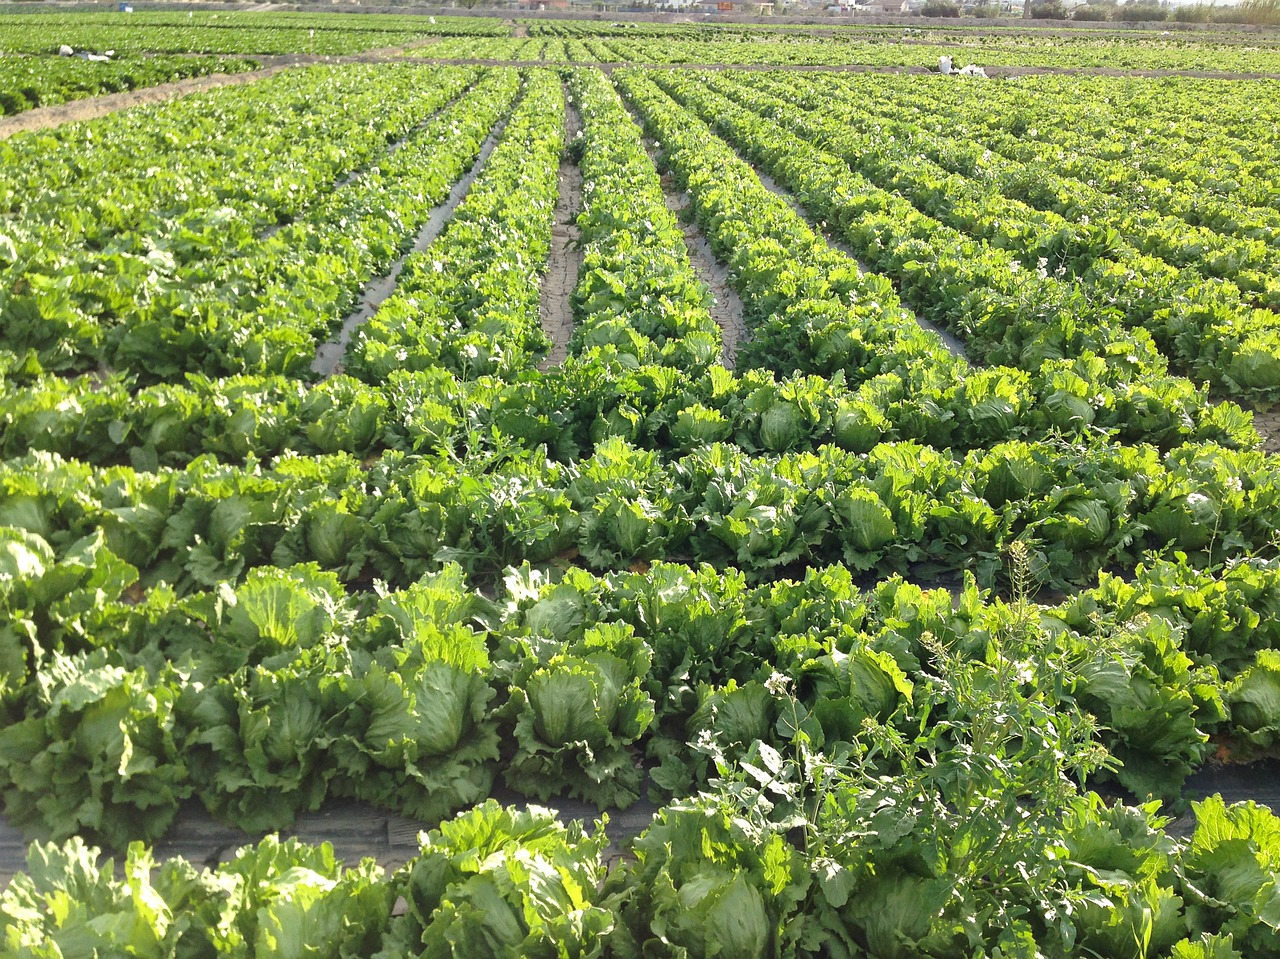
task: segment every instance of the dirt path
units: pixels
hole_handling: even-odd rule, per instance
[[[1262,436],[1264,443],[1263,449],[1269,453],[1280,453],[1280,407],[1275,407],[1265,412],[1254,412],[1254,425]]]
[[[579,231],[575,220],[582,207],[582,179],[579,166],[568,157],[566,153],[562,154],[559,170],[559,191],[555,209],[548,268],[540,289],[540,312],[543,329],[551,344],[549,355],[538,365],[542,371],[560,364],[566,359],[574,325],[570,297],[577,284],[584,254],[578,247]],[[581,128],[580,116],[565,93],[565,144],[569,143]]]
[[[37,108],[0,120],[0,139],[5,139],[18,133],[57,127],[67,123],[98,118],[122,110],[143,105],[162,102],[214,88],[257,82],[286,69],[287,65],[274,65],[258,70],[236,74],[214,74],[202,77],[189,78],[125,92],[81,99],[58,105]]]
[[[408,257],[427,250],[445,228],[480,173],[501,136],[506,123],[504,118],[495,127],[483,144],[469,171],[454,185],[448,197],[434,209],[410,250],[394,262],[388,272],[365,283],[358,307],[344,318],[337,335],[319,346],[311,369],[322,376],[329,377],[341,372],[341,361],[356,329],[376,313],[379,307],[395,292],[398,278]]]

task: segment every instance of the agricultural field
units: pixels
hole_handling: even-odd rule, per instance
[[[252,61],[243,59],[204,57],[151,57],[120,61],[94,62],[84,59],[59,57],[55,59],[13,56],[0,58],[0,115],[13,115],[35,107],[55,105],[82,98],[115,92],[128,91],[185,78],[200,77],[215,73],[234,73],[253,69],[257,65]]]
[[[51,68],[49,44],[119,44],[159,79],[180,49],[272,65],[252,80],[0,139],[0,801],[8,824],[33,842],[0,898],[0,954],[1248,959],[1280,956],[1280,79],[1126,75],[1178,71],[1222,54],[1218,41],[1004,36],[921,45],[886,32],[790,37],[785,30],[635,27],[484,18],[33,14],[0,19],[0,49]],[[376,811],[423,832],[406,856],[343,862],[331,846],[288,838],[307,817]],[[910,71],[788,70],[788,64],[879,62],[911,68],[967,41],[1014,67],[1056,57],[1052,75],[962,78]],[[1216,70],[1268,73],[1275,43],[1258,41]],[[184,848],[175,836],[220,829],[217,848]],[[1225,797],[1205,785],[1226,771],[1248,785]]]

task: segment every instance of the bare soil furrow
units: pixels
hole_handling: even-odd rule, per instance
[[[1254,424],[1263,439],[1263,449],[1269,453],[1280,453],[1280,408],[1274,407],[1267,410],[1254,413]]]
[[[576,286],[584,257],[578,245],[579,235],[576,219],[582,207],[582,179],[579,165],[568,156],[567,150],[562,156],[559,168],[559,192],[554,214],[554,221],[548,267],[540,289],[540,312],[543,329],[551,345],[549,353],[539,365],[544,370],[562,363],[567,356],[574,325],[570,296]],[[566,90],[565,137],[566,147],[580,130],[581,124],[577,109],[569,102]]]

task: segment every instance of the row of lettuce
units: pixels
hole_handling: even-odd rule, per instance
[[[1257,334],[1265,331],[1280,301],[1279,252],[1272,229],[1258,237],[1251,222],[1242,237],[1227,231],[1236,224],[1223,219],[1212,229],[1186,222],[1185,211],[1203,204],[1197,215],[1213,215],[1212,205],[1224,206],[1214,190],[1186,183],[1142,191],[1119,202],[1089,182],[1046,172],[1047,150],[1037,166],[999,156],[983,142],[956,147],[940,113],[925,118],[926,125],[890,120],[883,111],[848,108],[848,91],[824,89],[820,83],[778,85],[777,94],[825,117],[837,117],[854,130],[794,124],[873,180],[899,192],[942,223],[996,246],[1016,251],[1024,268],[1033,269],[1041,257],[1061,275],[1079,283],[1092,299],[1121,308],[1127,323],[1148,328],[1175,362],[1195,363],[1184,341],[1198,334],[1212,360],[1226,365],[1231,353],[1216,330],[1196,330],[1187,316],[1193,309],[1213,313],[1217,324]],[[1220,137],[1196,146],[1233,171],[1253,200],[1277,160],[1274,147],[1252,146]],[[1266,203],[1260,211],[1243,210],[1250,220],[1275,223],[1275,212]],[[1213,378],[1207,368],[1188,367],[1200,378]],[[1035,206],[1022,201],[1019,192],[1033,193]],[[879,137],[875,159],[867,135]],[[1057,149],[1075,151],[1074,140]],[[1252,152],[1247,162],[1238,152]]]
[[[88,145],[72,131],[5,142],[5,157],[19,173],[4,199],[9,213],[0,261],[17,279],[5,300],[5,343],[23,369],[75,373],[107,365],[130,373],[141,383],[163,381],[190,371],[306,373],[321,338],[357,304],[361,284],[388,271],[415,239],[457,179],[471,166],[496,122],[510,110],[520,82],[515,71],[434,70],[418,67],[343,67],[290,71],[261,83],[105,119],[95,125],[103,134]],[[157,149],[175,157],[163,176],[152,167]],[[112,169],[108,182],[90,174]]]
[[[856,89],[870,95],[867,104],[884,121],[896,116],[895,135],[919,136],[930,157],[945,168],[993,183],[1006,195],[1065,216],[1113,217],[1153,233],[1143,241],[1162,245],[1175,259],[1194,255],[1197,241],[1225,251],[1224,243],[1237,243],[1246,258],[1258,254],[1257,242],[1274,249],[1280,228],[1280,213],[1267,203],[1267,184],[1276,159],[1276,139],[1257,129],[1256,121],[1272,122],[1275,114],[1259,113],[1248,105],[1263,84],[1236,85],[1184,79],[1159,82],[1138,79],[1037,77],[1001,87],[890,85],[881,77],[839,78],[825,89],[832,93]],[[1205,269],[1226,269],[1230,259],[1211,252],[1205,259]],[[947,145],[935,141],[944,124],[957,135]],[[1210,116],[1194,105],[1213,98],[1216,108]],[[946,120],[935,112],[938,97],[947,97]],[[999,112],[978,111],[980,102],[999,105]],[[1207,153],[1221,159],[1211,165],[1203,162]],[[1245,286],[1259,287],[1257,278],[1247,278]],[[1045,121],[1065,117],[1070,121],[1061,125]]]
[[[1200,393],[1183,394],[1204,420],[1188,427],[1186,409],[1162,408],[1120,380],[1109,400],[1084,375],[1104,380],[1128,364],[1158,372],[1158,356],[1145,367],[1137,360],[1109,364],[1089,355],[1065,368],[1040,367],[1039,375],[1072,389],[1044,395],[1029,380],[1000,369],[969,377],[963,390],[953,390],[944,409],[926,398],[898,420],[944,448],[964,443],[975,449],[964,465],[930,453],[931,474],[944,478],[932,495],[912,503],[879,468],[858,466],[846,454],[876,451],[871,463],[894,457],[876,446],[890,424],[884,407],[850,402],[836,385],[812,379],[779,384],[746,378],[749,394],[729,377],[710,370],[692,404],[675,374],[642,370],[618,381],[636,392],[665,390],[676,397],[660,406],[617,405],[618,394],[601,391],[600,404],[575,420],[565,414],[585,380],[602,379],[600,366],[569,367],[550,382],[533,377],[494,393],[468,393],[459,403],[453,378],[427,375],[395,382],[407,426],[399,439],[386,395],[342,379],[304,395],[277,381],[255,392],[253,383],[235,385],[237,398],[228,408],[220,383],[194,384],[194,390],[128,395],[126,383],[94,392],[88,379],[65,389],[12,395],[8,444],[67,445],[65,452],[118,447],[132,437],[145,438],[128,457],[145,469],[165,458],[195,455],[203,443],[220,443],[243,459],[295,445],[319,452],[375,453],[390,431],[393,445],[447,444],[466,428],[465,452],[506,457],[511,436],[527,449],[556,444],[569,470],[528,457],[495,475],[483,456],[441,474],[475,479],[425,527],[430,537],[408,554],[407,569],[427,568],[439,551],[472,551],[478,565],[549,558],[577,548],[591,563],[605,565],[672,554],[744,565],[754,572],[794,564],[812,564],[833,549],[858,565],[954,560],[977,567],[989,581],[1004,543],[1023,535],[1037,542],[1046,575],[1057,582],[1090,577],[1100,564],[1131,561],[1142,547],[1198,549],[1210,544],[1222,557],[1266,541],[1239,515],[1265,497],[1267,465],[1211,448],[1189,448],[1170,455],[1174,480],[1155,486],[1154,503],[1140,501],[1151,489],[1142,471],[1157,461],[1152,450],[1119,452],[1102,442],[1087,449],[1101,451],[1102,464],[1031,443],[997,451],[1012,458],[1017,481],[992,480],[979,448],[1031,429],[1062,431],[1093,428],[1097,409],[1106,413],[1100,428],[1127,418],[1130,435],[1172,445],[1187,435],[1247,444],[1251,435],[1238,408],[1207,408]],[[897,310],[892,291],[882,278],[860,275],[852,261],[840,258],[717,141],[704,137],[679,109],[634,75],[623,82],[664,142],[665,158],[684,178],[698,213],[711,224],[710,237],[736,265],[735,276],[757,326],[757,353],[780,352],[775,336],[794,335],[794,324],[777,322],[777,307],[827,315],[846,343],[882,326],[881,362],[894,368],[916,355],[938,369],[934,382],[963,367]],[[602,318],[627,308],[629,323],[582,324],[596,357],[638,353],[676,367],[690,363],[692,349],[708,363],[717,343],[686,271],[670,268],[681,261],[669,215],[651,245],[635,243],[658,206],[659,187],[652,177],[634,205],[588,191],[587,237],[606,258],[586,271],[578,300],[580,314]],[[536,146],[529,177],[511,179],[517,164],[509,149],[499,154],[443,244],[412,260],[403,294],[389,302],[411,312],[454,291],[430,286],[443,264],[485,266],[497,255],[497,276],[513,288],[512,271],[526,264],[520,253],[546,231],[545,215],[511,249],[487,241],[497,208],[510,212],[515,202],[536,213],[549,207],[549,176],[554,163],[558,90],[548,74],[534,73],[510,125],[509,148]],[[662,463],[635,447],[611,445],[587,471],[608,475],[618,462],[648,464],[629,481],[641,497],[624,510],[616,497],[603,503],[574,473],[583,450],[617,435],[633,441],[643,435],[680,451],[732,436],[742,449],[717,447],[705,461]],[[583,164],[595,177],[616,156],[626,171],[644,172],[635,135],[596,138],[597,130],[630,131],[616,99],[592,73],[574,83],[589,133],[581,144]],[[511,534],[503,508],[491,512],[483,529],[468,532],[478,546],[457,540],[459,519],[506,495],[499,490],[513,482],[520,488],[511,509],[542,519]],[[356,545],[351,531],[382,493],[369,497],[355,486],[319,525],[340,531],[343,545]],[[169,544],[176,561],[156,552],[130,557],[156,576],[190,577],[189,547],[180,536]],[[685,304],[672,327],[647,329],[659,338],[638,339],[646,298]],[[415,326],[376,322],[369,329],[390,338],[395,350],[417,355],[423,343],[403,339]],[[917,384],[900,374],[863,384],[893,403]],[[233,570],[264,561],[261,548],[224,552],[212,569]],[[745,476],[751,501],[731,509],[720,486]],[[490,297],[496,341],[513,327],[509,310]],[[354,576],[378,549],[357,548],[342,565]],[[817,452],[751,462],[743,453],[808,449]],[[204,462],[178,484],[203,496]],[[532,336],[529,297],[525,295],[516,339]],[[495,70],[484,80],[513,94],[514,75]],[[134,477],[125,483],[151,492],[180,474],[168,471],[154,484]],[[466,342],[453,355],[477,361],[486,342]],[[331,566],[337,553],[329,542],[306,557]],[[1047,495],[1038,508],[1008,509],[1010,502]],[[40,502],[35,528],[46,533],[44,514],[63,506]],[[853,478],[865,484],[862,490],[838,492],[833,485]],[[169,511],[162,507],[148,520],[153,529],[168,523]],[[694,478],[675,491],[665,487],[682,470]],[[357,339],[356,364],[372,340],[367,330]],[[231,488],[254,484],[252,471],[236,475]],[[490,420],[462,419],[475,409],[497,412]],[[373,564],[394,579],[403,572],[380,559]],[[1021,401],[1028,386],[1043,405],[1039,410]],[[1069,514],[1050,523],[1047,512],[1071,503]],[[808,358],[816,353],[812,343],[797,345],[792,354]],[[497,434],[490,447],[472,438],[486,429]],[[865,360],[838,365],[867,375]],[[1246,496],[1242,478],[1226,474],[1240,468],[1251,478]],[[827,438],[834,438],[843,450],[821,450]],[[461,258],[448,254],[457,232]],[[472,143],[481,139],[483,122],[471,129]],[[665,346],[688,344],[681,352],[664,355]],[[656,278],[657,298],[641,282]],[[766,475],[783,461],[781,480]],[[497,543],[497,553],[485,557],[485,545]],[[461,297],[473,313],[476,297]],[[606,253],[604,238],[619,245]],[[174,417],[173,406],[192,412]],[[708,480],[717,470],[727,479]],[[50,475],[62,469],[51,460]]]
[[[17,114],[36,107],[56,105],[81,98],[132,90],[189,77],[197,77],[217,73],[235,73],[255,69],[256,63],[243,58],[185,57],[152,57],[104,63],[77,58],[40,58],[8,57],[0,59],[0,116]]]
[[[407,258],[395,292],[354,334],[345,368],[366,383],[340,377],[310,388],[295,378],[244,375],[223,379],[188,373],[185,383],[137,387],[138,372],[71,378],[34,374],[33,357],[10,354],[0,415],[0,445],[9,455],[40,448],[94,462],[181,465],[202,452],[240,461],[251,452],[265,458],[287,449],[372,455],[387,449],[447,450],[465,457],[483,448],[548,446],[557,458],[572,460],[611,436],[677,455],[699,443],[731,440],[750,452],[812,449],[826,442],[863,453],[881,441],[912,440],[961,451],[1014,439],[1104,436],[1171,447],[1192,439],[1246,447],[1258,442],[1246,413],[1231,404],[1209,404],[1205,390],[1165,372],[1164,360],[1138,332],[1071,333],[1064,308],[1057,342],[1024,317],[1017,329],[1048,340],[1014,367],[972,368],[902,312],[890,284],[830,247],[725,146],[652,88],[644,105],[665,147],[663,158],[682,179],[716,252],[728,262],[754,339],[739,349],[739,377],[718,367],[724,345],[655,172],[627,115],[602,76],[590,71],[574,74],[571,85],[585,133],[573,146],[587,180],[581,228],[585,261],[572,299],[576,328],[569,361],[543,373],[529,367],[545,350],[533,287],[521,275],[544,268],[561,131],[559,90],[549,74],[534,72],[519,108],[457,214],[438,241]],[[211,334],[257,356],[269,351],[245,326],[187,326],[166,344],[151,338],[161,325],[117,320],[106,337],[132,340],[147,375],[177,375],[165,362],[222,366],[228,357],[208,349]],[[290,339],[290,364],[306,362],[300,332],[273,329],[269,336]],[[965,273],[963,302],[1009,295],[982,289]],[[297,324],[299,292],[249,322],[288,310]],[[463,161],[446,150],[439,164],[456,176]],[[185,255],[198,265],[210,254],[194,241]],[[348,301],[358,288],[358,274],[341,278]],[[31,329],[47,330],[33,296]],[[478,147],[484,127],[470,127],[468,150]],[[283,277],[319,266],[308,257]],[[45,354],[66,348],[66,340],[53,338]],[[317,185],[334,174],[322,171],[308,181]],[[1083,347],[1071,360],[1054,353]],[[22,347],[20,324],[9,343]],[[1027,293],[1039,287],[1027,270]]]
[[[32,846],[27,869],[0,896],[0,925],[13,955],[124,954],[141,957],[184,955],[370,956],[375,957],[561,956],[570,959],[705,959],[729,955],[746,959],[800,959],[815,956],[960,959],[974,954],[1051,959],[1104,955],[1117,959],[1264,959],[1277,955],[1274,910],[1280,822],[1261,806],[1198,803],[1196,831],[1186,840],[1171,840],[1150,808],[1112,808],[1077,798],[1063,803],[1059,820],[1038,816],[1003,845],[997,866],[1022,876],[1008,885],[968,871],[951,876],[938,868],[973,859],[958,843],[974,838],[972,826],[935,808],[895,810],[888,796],[836,775],[809,830],[814,847],[801,848],[775,824],[752,817],[739,798],[705,795],[662,811],[634,845],[634,859],[610,866],[606,833],[560,822],[545,808],[506,809],[491,801],[421,836],[419,854],[388,876],[370,860],[344,869],[329,847],[266,839],[213,868],[199,868],[179,858],[159,863],[141,843],[131,846],[119,872],[79,840]],[[1027,842],[1033,825],[1046,831]]]
[[[851,33],[840,35],[806,35],[798,32],[791,35],[725,37],[697,39],[580,35],[575,38],[597,62],[654,65],[803,65],[843,67],[851,64],[888,67],[907,66],[936,68],[942,55],[954,57],[956,67],[970,63],[987,67],[1158,70],[1203,70],[1230,73],[1280,73],[1280,52],[1272,45],[1251,46],[1200,39],[1191,41],[1136,38],[1133,34],[1105,36],[1065,44],[1060,36],[1010,38],[1004,43],[973,43],[944,39],[934,42],[913,38],[907,42]],[[492,40],[494,53],[505,41]]]
[[[127,378],[127,387],[189,373],[304,372],[311,349],[354,307],[361,283],[390,269],[418,234],[427,212],[480,150],[481,129],[511,101],[513,74],[487,74],[475,97],[494,85],[502,91],[459,143],[444,142],[431,156],[439,183],[396,217],[362,215],[357,236],[332,234],[366,203],[389,203],[421,183],[398,164],[402,150],[365,176],[343,181],[331,200],[306,206],[304,219],[277,230],[227,204],[168,223],[182,262],[148,247],[151,223],[57,235],[38,204],[23,212],[32,231],[0,248],[23,278],[8,302],[9,377],[30,377],[42,369],[83,369],[100,353]],[[972,351],[1013,366],[989,368],[995,398],[1021,394],[1028,385],[1043,399],[1059,394],[1075,427],[1091,428],[1096,407],[1148,408],[1143,420],[1163,420],[1176,434],[1196,401],[1187,381],[1168,375],[1162,349],[1183,372],[1256,401],[1273,392],[1272,311],[1232,312],[1226,282],[1125,299],[1130,316],[1109,303],[1133,290],[1133,271],[1106,274],[1115,291],[1102,298],[1084,277],[1027,268],[1023,260],[1088,258],[1109,231],[1064,226],[1015,253],[941,223],[847,169],[854,150],[836,157],[705,88],[710,84],[765,111],[786,111],[785,103],[738,80],[693,83],[670,74],[662,79],[802,198],[814,218],[823,218],[898,285],[921,315],[963,333]],[[739,366],[831,376],[841,372],[856,385],[883,372],[903,372],[909,380],[962,380],[969,369],[904,316],[886,276],[860,274],[853,259],[833,250],[719,141],[638,75],[621,81],[665,149],[663,156],[693,198],[695,213],[743,298],[754,343],[740,354]],[[450,232],[464,244],[462,251],[434,248],[416,258],[401,290],[356,340],[350,371],[376,384],[404,365],[446,366],[463,379],[494,373],[510,380],[546,349],[526,302],[523,306],[511,271],[545,269],[545,221],[534,220],[516,236],[492,230],[477,239],[485,212],[476,223]],[[607,194],[592,197],[586,217],[605,218],[600,235],[626,236],[625,259],[587,266],[577,298],[580,352],[701,370],[717,359],[711,323],[687,273],[670,273],[670,261],[683,263],[669,216],[662,252],[634,242],[636,214],[662,209],[652,197],[639,206]],[[559,97],[534,94],[516,111],[542,152],[534,175],[518,185],[518,202],[539,211],[551,189]],[[573,84],[588,113],[588,129],[620,131],[626,123],[599,76],[580,72]],[[598,136],[582,162],[644,164],[634,139]],[[244,231],[241,255],[227,258],[203,246],[228,225]],[[98,268],[68,284],[68,275],[98,261],[104,235],[118,252],[115,277]],[[418,131],[425,138],[472,110],[471,98],[454,104]],[[476,279],[466,290],[443,290],[443,276],[461,269]],[[786,116],[816,137],[823,121],[791,107]],[[351,252],[358,269],[328,273],[341,249]],[[149,187],[130,200],[133,214],[161,198]],[[144,271],[153,293],[140,302],[127,295]],[[299,283],[329,275],[324,300]],[[531,86],[549,92],[553,78],[534,71]],[[309,199],[331,177],[311,172]],[[495,172],[489,189],[514,188]],[[1083,355],[1065,376],[1063,356]],[[728,191],[716,176],[734,177],[736,190]],[[71,389],[89,395],[97,386],[81,382]],[[506,249],[507,267],[491,264]],[[191,304],[193,286],[206,298]],[[1121,412],[1103,419],[1134,421]],[[458,91],[445,82],[438,96]],[[419,310],[432,318],[419,328]]]
[[[670,460],[614,437],[575,462],[553,462],[540,450],[494,449],[471,459],[389,453],[370,464],[348,455],[283,455],[271,463],[228,466],[203,456],[182,469],[99,468],[41,453],[6,461],[0,467],[0,522],[41,535],[58,549],[101,530],[114,551],[142,571],[146,583],[170,582],[182,589],[235,579],[249,569],[278,562],[314,561],[354,582],[373,574],[403,584],[445,560],[460,559],[474,572],[491,574],[510,564],[570,561],[605,570],[671,557],[740,568],[758,580],[840,559],[860,570],[922,574],[937,570],[973,570],[984,587],[1003,582],[1001,556],[1016,541],[1031,548],[1040,581],[1060,588],[1089,582],[1100,570],[1131,567],[1145,556],[1183,556],[1199,568],[1273,550],[1280,499],[1276,457],[1209,444],[1183,446],[1163,454],[1150,446],[1011,441],[957,456],[912,442],[881,444],[862,454],[825,445],[812,452],[752,455],[735,446],[711,442]]]
[[[1138,795],[1172,798],[1213,747],[1267,751],[1280,735],[1280,576],[1272,552],[1280,483],[1245,414],[1168,373],[1148,336],[1099,323],[1081,356],[1030,355],[1014,367],[972,370],[901,309],[890,283],[833,250],[692,115],[640,73],[620,79],[740,293],[755,338],[736,377],[717,364],[723,345],[638,132],[602,75],[569,78],[585,134],[568,148],[585,175],[574,357],[557,371],[528,370],[541,351],[534,275],[545,262],[564,114],[560,79],[547,72],[403,70],[406,105],[376,121],[372,87],[335,153],[304,159],[318,140],[297,139],[299,189],[270,183],[265,158],[215,170],[207,151],[217,107],[195,106],[195,162],[130,197],[103,233],[88,219],[21,238],[23,259],[51,243],[38,283],[95,317],[80,357],[106,343],[133,374],[67,380],[41,375],[41,351],[10,353],[0,435],[9,454],[47,448],[0,465],[0,773],[7,815],[42,834],[124,844],[159,837],[187,799],[247,831],[281,828],[331,796],[353,796],[433,822],[487,797],[497,780],[535,800],[573,794],[603,806],[698,794],[658,816],[630,864],[605,873],[603,839],[490,804],[440,828],[420,859],[386,882],[369,866],[339,874],[328,853],[267,843],[206,876],[135,851],[123,885],[92,868],[83,845],[33,847],[30,873],[0,898],[7,942],[35,953],[129,934],[134,952],[267,950],[284,954],[745,955],[1268,956],[1275,952],[1277,823],[1265,810],[1206,802],[1190,841],[1169,839],[1153,807],[1107,807],[1078,788],[1114,780]],[[283,376],[181,377],[211,341],[239,353],[223,372],[299,373],[368,278],[403,264],[398,290],[353,337],[346,375],[313,387]],[[199,276],[227,311],[154,335],[182,311],[168,303],[137,330],[121,285],[65,278],[104,239],[125,271],[151,269],[160,299]],[[772,126],[715,90],[659,81],[741,143]],[[958,600],[893,578],[862,591],[849,570],[972,572]],[[439,240],[400,260],[454,184],[496,142]],[[214,197],[243,172],[247,189],[167,215],[161,201],[195,183]],[[1054,609],[1029,602],[1039,581],[1086,587]],[[10,213],[60,208],[54,193],[10,191]],[[474,590],[509,566],[495,600]],[[318,278],[346,251],[359,268]],[[244,241],[233,255],[218,250],[219,229]],[[69,185],[82,152],[58,159]],[[1000,583],[1011,603],[978,591]]]
[[[441,235],[423,249],[405,258],[393,292],[356,331],[342,362],[350,374],[367,382],[381,383],[394,374],[447,370],[466,380],[485,373],[504,379],[531,368],[550,346],[541,322],[538,275],[546,269],[557,196],[559,161],[563,146],[565,104],[560,80],[548,71],[530,72],[520,100],[503,127],[498,142]]]
[[[803,745],[832,754],[879,748],[914,729],[961,737],[953,749],[979,749],[936,691],[994,663],[1015,673],[1015,689],[1081,726],[1080,735],[1107,748],[1107,759],[1074,772],[1091,783],[1115,780],[1136,795],[1177,799],[1184,779],[1208,757],[1211,734],[1245,756],[1280,742],[1280,641],[1275,628],[1280,576],[1274,561],[1248,560],[1215,573],[1194,571],[1176,559],[1139,567],[1132,581],[1105,575],[1056,608],[1000,601],[980,592],[970,576],[956,604],[947,590],[924,591],[895,576],[860,590],[847,566],[812,569],[804,578],[757,585],[744,573],[660,562],[636,572],[603,574],[525,566],[507,570],[496,602],[470,588],[460,565],[448,563],[398,589],[379,580],[369,592],[350,593],[335,574],[313,564],[263,566],[199,590],[147,585],[98,531],[59,551],[33,532],[4,528],[4,718],[0,754],[6,815],[61,837],[83,832],[113,843],[162,836],[182,800],[195,794],[219,819],[251,831],[286,827],[329,795],[352,795],[430,822],[488,795],[499,767],[509,788],[539,799],[570,794],[605,806],[627,806],[643,792],[684,797],[764,743],[774,750]],[[1017,576],[1033,581],[1034,557],[1016,546]],[[884,772],[896,762],[892,750],[876,760]]]
[[[840,116],[847,101],[805,95],[822,81],[761,81],[667,73],[624,77],[621,85],[638,105],[655,136],[686,150],[679,126],[685,112],[652,89],[652,78],[793,192],[813,219],[822,223],[876,269],[894,280],[905,299],[923,316],[957,332],[975,355],[1034,371],[1046,360],[1090,350],[1113,359],[1164,366],[1162,356],[1179,372],[1242,397],[1271,400],[1280,381],[1275,312],[1267,305],[1250,306],[1233,282],[1203,278],[1194,268],[1176,269],[1145,254],[1115,252],[1123,241],[1113,225],[1081,219],[1074,223],[1005,197],[987,186],[941,170],[915,172],[930,163],[909,140],[900,148],[892,135],[862,131]],[[1260,241],[1250,241],[1264,269],[1255,272],[1265,302],[1274,251]],[[813,112],[790,105],[790,98],[823,105]],[[1245,277],[1248,263],[1235,258],[1232,276]]]
[[[33,54],[54,53],[64,44],[101,54],[109,49],[132,54],[251,54],[278,55],[301,54],[339,55],[394,48],[439,36],[508,34],[510,30],[497,19],[441,16],[431,19],[411,15],[348,15],[323,12],[303,13],[190,10],[186,11],[138,11],[125,16],[102,12],[28,12],[0,15],[0,52]]]
[[[1280,659],[1273,648],[1280,575],[1274,563],[1248,562],[1213,577],[1170,563],[1103,582],[1055,609],[990,599],[970,585],[958,600],[893,579],[862,592],[841,566],[753,589],[739,575],[673,565],[606,577],[510,569],[497,600],[469,589],[459,568],[355,599],[316,567],[261,570],[239,585],[179,599],[163,589],[117,603],[134,572],[93,539],[59,561],[35,536],[8,534],[2,556],[25,575],[8,578],[1,768],[7,816],[65,843],[32,846],[27,870],[0,897],[6,946],[22,956],[93,946],[135,954],[425,955],[714,956],[962,956],[1259,957],[1276,956],[1280,821],[1263,807],[1204,801],[1189,839],[1172,839],[1156,806],[1108,805],[1075,785],[1115,777],[1138,791],[1169,790],[1208,749],[1206,732],[1231,711],[1234,731],[1259,746],[1276,741],[1280,716],[1250,731],[1280,689]],[[205,874],[176,859],[159,866],[136,844],[120,881],[83,846],[86,836],[117,846],[162,833],[182,799],[195,795],[219,818],[253,831],[283,827],[330,795],[352,795],[431,821],[464,810],[424,837],[422,853],[388,880],[370,862],[343,872],[328,851],[266,841]],[[570,794],[625,807],[647,777],[650,795],[686,796],[657,814],[624,863],[606,869],[606,839],[537,809],[505,810],[486,797],[500,767],[509,788],[536,798]],[[38,636],[40,669],[18,683]],[[1212,659],[1231,672],[1259,656],[1222,687]]]

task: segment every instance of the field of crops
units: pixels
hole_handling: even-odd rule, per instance
[[[38,73],[51,44],[231,54],[362,53],[361,62],[299,63],[269,77],[0,140],[0,792],[5,818],[38,842],[0,900],[0,955],[749,957],[1233,959],[1280,956],[1280,822],[1262,802],[1231,803],[1186,787],[1208,768],[1253,764],[1258,799],[1271,802],[1280,737],[1280,441],[1269,409],[1280,397],[1280,80],[1070,75],[988,79],[792,70],[597,69],[597,62],[844,62],[845,48],[937,59],[937,49],[878,35],[789,39],[784,32],[640,29],[458,18],[146,14],[127,30],[115,16],[24,15],[0,21],[0,47]],[[419,854],[394,872],[274,836],[338,800],[395,812],[428,828]],[[154,856],[175,821],[202,815],[242,831],[244,848],[203,863]],[[655,813],[634,840],[547,812],[565,801]],[[1208,63],[1217,47],[1143,39],[1111,66]],[[424,39],[434,57],[557,61],[560,68],[413,62]],[[1277,50],[1262,38],[1227,70],[1269,71]]]

